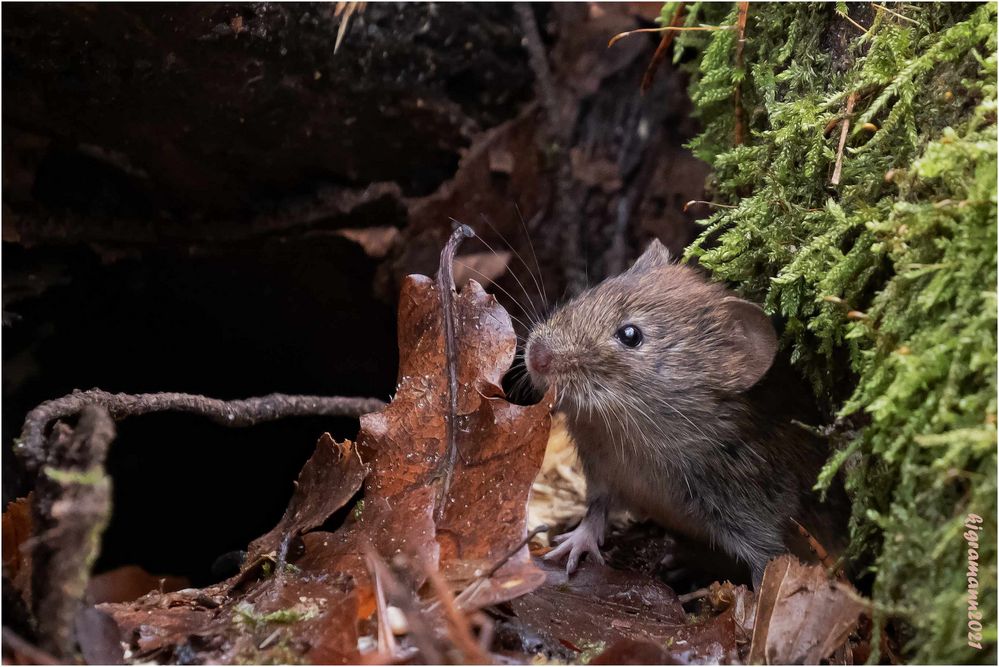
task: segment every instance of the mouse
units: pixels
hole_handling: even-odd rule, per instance
[[[748,567],[754,588],[758,588],[769,560],[794,548],[800,525],[831,554],[844,548],[848,502],[840,479],[836,479],[823,498],[813,488],[829,453],[827,441],[795,419],[793,406],[801,393],[772,371],[779,346],[775,327],[762,308],[711,279],[698,268],[675,261],[663,243],[654,239],[630,268],[587,289],[560,306],[529,331],[523,356],[532,385],[542,392],[554,385],[556,410],[563,413],[587,482],[586,514],[576,528],[557,537],[546,559],[564,559],[570,575],[585,556],[603,563],[601,551],[611,509],[624,509],[655,520],[670,532],[716,549]]]

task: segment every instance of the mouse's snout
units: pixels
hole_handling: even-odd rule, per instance
[[[530,341],[525,354],[527,368],[530,373],[535,374],[545,375],[550,372],[554,356],[552,350],[544,340],[540,339]]]

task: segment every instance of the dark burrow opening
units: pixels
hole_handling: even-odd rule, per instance
[[[397,358],[394,305],[378,300],[372,292],[375,263],[354,243],[333,235],[303,240],[261,240],[213,247],[204,254],[174,247],[156,248],[105,265],[100,254],[82,246],[32,248],[4,244],[5,274],[32,277],[49,285],[34,297],[22,290],[17,301],[5,310],[3,436],[5,442],[4,503],[27,491],[8,454],[27,411],[39,402],[90,387],[125,393],[179,391],[227,399],[281,393],[388,397],[394,387]],[[238,549],[275,526],[291,496],[293,481],[324,430],[339,439],[356,436],[357,419],[295,418],[242,429],[229,429],[192,415],[161,413],[121,421],[107,462],[114,489],[113,517],[105,535],[96,572],[134,563],[155,574],[185,576],[195,585],[210,583],[212,561],[227,551]]]

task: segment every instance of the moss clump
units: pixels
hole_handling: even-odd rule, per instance
[[[844,468],[854,505],[852,522],[853,558],[871,570],[878,628],[890,617],[902,618],[913,632],[904,638],[904,657],[921,662],[996,662],[996,566],[996,4],[758,4],[750,4],[741,64],[737,66],[738,31],[684,32],[677,38],[677,52],[695,50],[691,95],[704,128],[690,147],[714,167],[713,200],[722,205],[687,254],[784,321],[783,344],[831,416],[841,447],[825,469],[820,484]],[[967,514],[982,515],[978,607],[986,620],[982,651],[968,646],[968,547],[962,535]],[[737,25],[738,9],[733,3],[687,5],[687,24]],[[736,87],[741,98],[744,143],[736,145]],[[851,120],[841,159],[838,150],[843,118]],[[666,21],[674,15],[675,3],[662,8]]]

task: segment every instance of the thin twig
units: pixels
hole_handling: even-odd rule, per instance
[[[677,32],[676,30],[668,29],[663,32],[663,36],[645,72],[640,86],[640,90],[643,95],[650,89],[657,70],[665,58]],[[669,24],[666,28],[678,28],[683,18],[685,3],[679,2]],[[610,42],[613,44],[614,40]]]
[[[429,566],[425,566],[424,571],[447,619],[451,637],[455,646],[460,649],[467,664],[491,664],[492,660],[476,640],[470,626],[469,620],[461,610],[456,606],[454,597],[439,573]]]
[[[715,26],[701,25],[699,26],[688,26],[684,27],[678,26],[665,26],[657,28],[646,28],[627,31],[614,35],[608,43],[608,48],[612,46],[622,39],[635,34],[667,32],[704,31],[710,31],[731,30],[736,26],[727,25]]]
[[[453,276],[453,268],[454,256],[460,243],[466,238],[472,238],[475,234],[469,226],[461,224],[453,231],[440,256],[440,263],[437,275],[437,286],[442,306],[445,351],[447,363],[448,387],[448,412],[445,424],[447,447],[440,472],[441,481],[435,512],[438,522],[443,515],[453,472],[457,457],[457,431],[456,427],[458,396],[458,356],[455,326],[454,299],[456,292]]]
[[[528,59],[535,78],[536,95],[542,106],[546,116],[544,151],[550,154],[555,165],[555,193],[554,216],[562,233],[563,248],[561,254],[569,295],[577,294],[586,287],[585,259],[582,250],[582,217],[579,213],[579,205],[573,194],[573,181],[572,168],[567,148],[575,123],[575,113],[576,105],[572,105],[569,114],[563,113],[555,83],[535,17],[532,4],[520,2],[515,7],[524,36]]]
[[[910,17],[905,16],[888,8],[887,6],[871,2],[870,5],[879,11],[884,11],[902,20],[904,20],[918,26],[922,26],[922,23]]]
[[[835,567],[836,563],[824,547],[804,526],[791,517],[791,521],[795,526],[799,534],[808,542],[809,546],[824,567],[831,571]]]
[[[25,640],[5,625],[2,629],[2,640],[5,651],[9,650],[13,653],[29,660],[29,664],[44,665],[53,665],[64,664],[59,660],[49,653]]]
[[[853,111],[858,95],[856,91],[850,93],[846,105],[844,116],[841,127],[841,131],[836,160],[832,177],[830,181],[832,185],[839,185],[841,177],[843,157]]]
[[[376,605],[378,650],[381,655],[390,656],[390,659],[395,659],[398,651],[394,636],[388,620],[388,604],[386,600],[383,582],[383,572],[385,568],[379,566],[378,558],[376,552],[369,546],[365,553],[366,564],[372,580]]]
[[[869,32],[863,26],[849,16],[848,14],[836,11],[837,14],[858,29],[866,35]]]
[[[743,66],[743,58],[745,42],[745,33],[747,21],[749,2],[739,2],[737,27],[738,31],[735,59],[735,70],[741,70]],[[741,82],[736,86],[734,95],[735,107],[735,133],[734,142],[736,146],[742,145],[745,139],[744,116],[741,97]]]
[[[545,524],[541,524],[533,529],[512,549],[501,558],[488,570],[474,580],[455,598],[455,602],[459,607],[463,607],[465,603],[477,593],[483,582],[489,580],[495,573],[536,536],[541,533],[547,532],[550,528]]]
[[[39,467],[46,461],[45,430],[54,420],[75,416],[87,405],[97,405],[106,408],[114,420],[156,412],[173,411],[198,414],[224,426],[244,427],[293,416],[355,416],[379,410],[386,405],[383,401],[373,398],[273,394],[241,400],[226,401],[198,395],[168,392],[147,394],[113,394],[96,388],[86,391],[75,391],[69,395],[42,403],[31,411],[26,417],[16,450],[32,466]]]
[[[686,594],[678,596],[677,600],[683,605],[695,600],[701,599],[708,596],[712,591],[708,588],[701,588]]]
[[[728,205],[702,200],[690,200],[684,204],[683,208],[683,212],[687,212],[688,208],[693,205],[701,204],[718,208],[731,209],[735,209],[739,207],[732,205]]]
[[[425,664],[443,664],[443,656],[438,648],[433,629],[427,619],[424,611],[419,603],[413,590],[399,581],[392,569],[369,543],[363,542],[361,548],[369,568],[377,573],[387,603],[400,609],[404,614],[409,630],[409,636],[421,654]],[[415,570],[411,563],[406,567],[410,571]],[[395,560],[406,559],[398,554]]]

